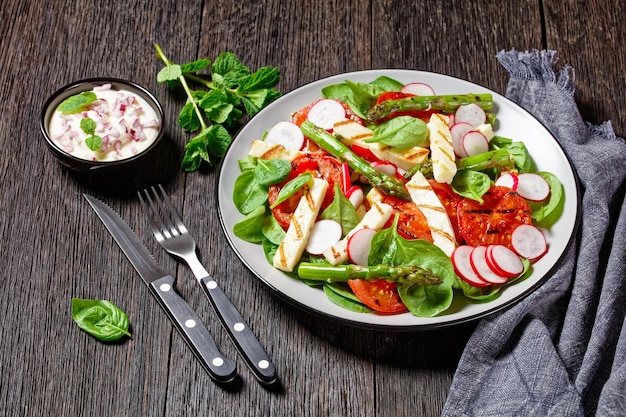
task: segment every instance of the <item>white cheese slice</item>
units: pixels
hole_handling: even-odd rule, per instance
[[[272,144],[261,140],[256,139],[252,141],[251,148],[248,154],[263,159],[283,159],[291,162],[296,158],[304,154],[300,151],[287,150],[285,147],[279,144]]]
[[[377,230],[381,230],[393,213],[393,207],[387,204],[379,202],[374,202],[369,210],[365,214],[359,223],[341,240],[323,252],[323,254],[327,261],[333,265],[337,265],[348,261],[347,244],[350,237],[359,230],[366,228]]]
[[[391,162],[401,169],[408,170],[418,164],[424,163],[427,159],[430,151],[426,148],[416,146],[405,149],[394,148],[377,142],[369,143],[364,141],[373,137],[374,132],[370,129],[350,119],[344,119],[335,123],[333,132],[343,143],[349,146],[356,144],[361,147],[368,149],[377,157],[382,160],[386,160]]]
[[[273,259],[273,266],[278,269],[289,272],[293,271],[295,265],[299,262],[303,252],[305,249],[312,229],[316,220],[329,185],[327,181],[323,179],[313,178],[313,186],[309,186],[309,190],[303,195],[293,215],[289,226],[283,241],[281,242]]]
[[[454,152],[447,118],[439,114],[432,114],[427,126],[429,131],[429,135],[431,154],[431,158],[433,166],[433,176],[437,182],[450,184],[457,171]]]
[[[475,129],[484,135],[488,141],[492,141],[491,140],[495,135],[493,131],[493,126],[487,122],[476,127]]]
[[[433,239],[433,243],[450,257],[456,246],[455,232],[445,208],[423,174],[418,170],[406,184],[407,189],[412,199],[426,218]]]

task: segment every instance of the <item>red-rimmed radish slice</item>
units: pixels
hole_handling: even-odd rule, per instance
[[[476,130],[471,130],[464,135],[462,139],[463,148],[467,156],[471,156],[487,152],[489,149],[489,142],[484,134]]]
[[[548,248],[546,239],[542,231],[534,225],[522,224],[515,228],[511,235],[511,241],[512,249],[519,255],[532,261],[538,259],[547,252]]]
[[[396,176],[397,172],[397,166],[391,162],[389,161],[382,160],[380,161],[375,161],[371,163],[372,167],[373,167],[379,171],[384,173],[390,176]]]
[[[323,251],[335,244],[342,238],[342,227],[337,221],[330,219],[323,219],[316,222],[313,227],[306,247],[307,252],[314,255],[321,255]]]
[[[524,271],[524,266],[522,261],[518,255],[514,251],[503,245],[488,245],[486,253],[486,260],[491,269],[501,276],[511,278],[518,276]]]
[[[341,165],[341,187],[344,194],[350,189],[352,185],[351,180],[351,175],[348,163],[344,162]]]
[[[449,127],[453,126],[456,122],[454,114],[449,114],[447,115],[448,119],[448,125]]]
[[[468,156],[463,147],[463,138],[465,134],[475,129],[470,123],[464,122],[456,122],[450,127],[451,141],[452,139],[453,149],[455,153],[458,157],[464,157]]]
[[[518,180],[517,193],[522,197],[531,201],[538,202],[546,200],[550,193],[550,187],[546,180],[541,175],[534,173],[523,173],[518,175]]]
[[[403,86],[400,92],[407,94],[411,94],[421,96],[434,96],[435,94],[434,89],[429,85],[425,83],[419,82],[412,82]]]
[[[471,104],[462,105],[458,107],[455,113],[455,122],[466,122],[471,124],[472,126],[477,127],[485,123],[486,119],[486,113],[478,104],[474,103],[469,103]]]
[[[491,285],[491,284],[479,277],[471,266],[470,257],[474,249],[474,247],[467,245],[462,245],[455,248],[451,256],[451,260],[453,264],[455,272],[462,280],[475,287],[485,287]]]
[[[364,228],[357,231],[348,239],[347,248],[348,257],[351,263],[364,266],[368,265],[368,259],[372,241],[373,238],[376,233],[376,229]]]
[[[474,248],[470,256],[470,264],[477,276],[483,280],[495,285],[507,283],[508,279],[509,278],[498,274],[488,265],[486,256],[487,246],[479,246]]]
[[[501,186],[509,188],[514,191],[517,189],[519,180],[518,181],[518,176],[515,174],[509,173],[505,173],[500,176],[496,179],[495,184],[497,186]]]
[[[268,132],[265,138],[265,142],[273,144],[279,144],[289,150],[297,151],[301,149],[304,143],[304,135],[297,125],[289,121],[281,121],[274,125]]]
[[[364,202],[364,193],[362,189],[358,186],[356,185],[352,185],[345,194],[348,199],[356,209],[357,208]]]
[[[326,130],[331,131],[333,130],[335,123],[346,118],[346,111],[342,104],[335,100],[329,99],[321,99],[312,105],[307,114],[307,119],[314,124]]]

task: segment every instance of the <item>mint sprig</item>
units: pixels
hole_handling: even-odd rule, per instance
[[[232,141],[232,136],[238,124],[245,116],[252,117],[268,104],[280,97],[281,93],[275,89],[281,75],[276,67],[263,67],[252,73],[232,52],[223,52],[212,62],[205,58],[182,64],[175,64],[167,58],[159,45],[155,44],[157,56],[166,65],[157,73],[157,82],[166,83],[172,88],[183,88],[187,96],[187,101],[179,113],[178,123],[185,131],[195,133],[194,137],[190,139],[185,147],[185,154],[180,166],[186,171],[195,171],[204,163],[212,165],[211,157],[223,157]],[[209,68],[209,74],[201,76],[196,73]],[[191,89],[189,82],[204,88],[202,89]]]
[[[97,100],[97,97],[95,93],[91,91],[86,91],[69,97],[59,104],[57,110],[64,114],[72,114],[77,113],[86,109],[93,102]]]
[[[88,135],[85,140],[85,143],[91,151],[95,151],[101,148],[102,144],[102,139],[99,135],[95,135],[96,123],[94,120],[88,117],[84,117],[80,122],[80,126],[81,130]]]

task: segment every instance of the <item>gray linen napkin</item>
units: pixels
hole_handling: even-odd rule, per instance
[[[499,52],[496,57],[511,76],[506,96],[534,115],[555,135],[574,165],[580,181],[582,216],[576,237],[558,270],[536,291],[514,306],[479,322],[462,355],[441,416],[626,416],[626,207],[624,199],[626,184],[626,142],[614,134],[610,121],[598,126],[583,122],[574,100],[573,68],[566,66],[557,69],[555,51],[518,52],[513,50]]]

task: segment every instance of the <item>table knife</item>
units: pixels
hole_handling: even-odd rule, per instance
[[[130,261],[194,353],[214,381],[221,383],[227,383],[233,381],[237,374],[236,363],[230,359],[223,356],[219,350],[213,338],[199,317],[189,305],[174,289],[174,278],[158,264],[143,243],[135,233],[117,213],[105,203],[92,196],[83,194],[107,229]]]

